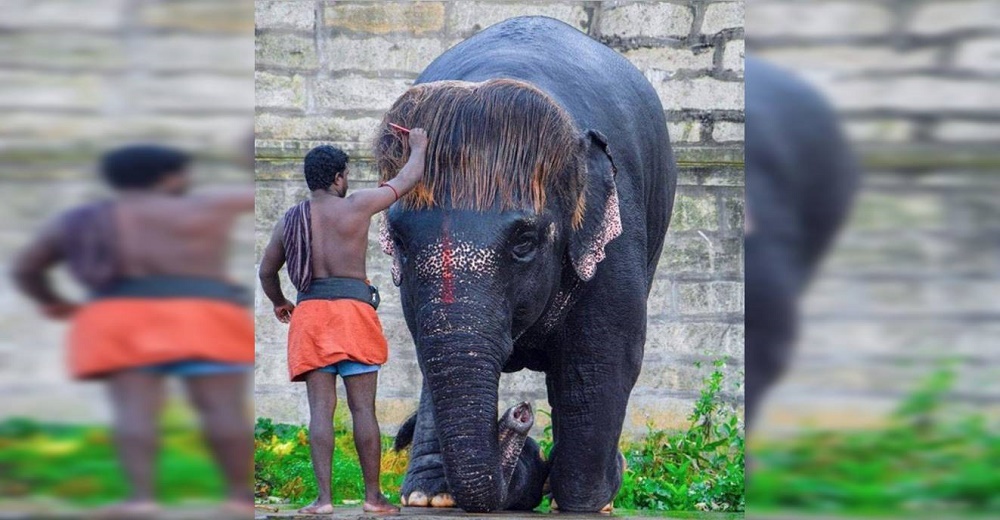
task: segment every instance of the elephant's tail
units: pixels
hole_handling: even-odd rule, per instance
[[[401,425],[394,440],[393,449],[395,451],[401,451],[407,448],[412,443],[415,429],[417,415],[414,413]]]

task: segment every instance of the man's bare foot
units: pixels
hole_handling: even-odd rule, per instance
[[[162,512],[161,508],[156,502],[145,500],[131,500],[104,507],[95,511],[93,518],[104,519],[137,519],[154,517]]]
[[[311,504],[300,509],[298,512],[302,514],[306,514],[323,515],[332,514],[335,510],[330,502],[322,503],[318,500],[317,500]]]
[[[397,513],[401,510],[396,506],[392,504],[380,493],[375,500],[365,500],[363,507],[363,511],[371,513]]]

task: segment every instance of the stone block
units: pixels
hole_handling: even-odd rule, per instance
[[[427,65],[447,48],[442,40],[427,38],[376,37],[362,39],[352,39],[345,36],[335,36],[321,41],[321,51],[325,59],[325,67],[330,71],[345,70],[358,70],[372,72],[397,71],[407,72],[415,75],[424,69]]]
[[[398,79],[367,78],[355,75],[347,75],[333,78],[320,78],[314,83],[313,92],[313,97],[316,109],[359,110],[384,111],[388,110],[398,97],[412,84],[412,80]]]
[[[709,50],[703,50],[699,52],[695,52],[687,48],[657,47],[643,47],[625,51],[621,53],[639,69],[644,72],[651,70],[667,71],[675,73],[680,70],[711,70],[713,66],[713,53]]]
[[[734,2],[727,2],[711,3],[707,5],[701,29],[702,34],[713,35],[725,29],[739,28],[744,26],[745,9],[743,0]]]
[[[827,1],[819,2],[775,1],[757,2],[746,14],[746,25],[754,38],[795,37],[800,38],[817,38],[887,35],[893,26],[894,18],[887,5],[880,2]]]
[[[98,110],[102,105],[107,91],[102,77],[92,74],[66,74],[7,70],[0,72],[0,106],[16,107],[20,109],[79,110]]]
[[[418,35],[440,31],[444,28],[445,7],[444,2],[421,1],[423,2],[383,2],[357,3],[337,2],[324,7],[324,22],[327,27],[363,34],[411,33]]]
[[[675,197],[673,212],[670,228],[676,232],[696,230],[701,230],[705,231],[718,229],[719,220],[716,197],[708,193],[691,193],[678,191]]]
[[[744,139],[744,123],[738,123],[722,121],[718,121],[714,123],[712,135],[714,141],[719,142],[742,142]]]
[[[255,25],[257,30],[264,29],[289,29],[303,31],[313,31],[315,24],[316,12],[316,2],[312,0],[256,0],[255,5]]]
[[[682,38],[691,33],[694,17],[692,7],[665,2],[638,2],[621,5],[605,7],[601,17],[600,34],[609,37],[614,36],[623,38],[638,37],[667,37]]]
[[[659,96],[664,110],[744,110],[744,90],[742,81],[724,81],[708,77],[677,79],[671,79],[668,74],[652,71],[645,73]]]
[[[727,43],[723,53],[721,67],[726,70],[742,73],[744,72],[745,48],[745,44],[744,40],[734,40]]]
[[[694,143],[701,142],[702,125],[700,121],[696,120],[689,120],[677,122],[668,122],[667,126],[669,135],[672,143]]]
[[[312,37],[293,34],[286,34],[266,32],[258,33],[255,40],[255,61],[257,69],[275,68],[305,70],[315,70],[319,65],[315,43]]]
[[[250,108],[254,102],[253,85],[248,74],[244,77],[200,73],[198,74],[154,76],[144,76],[133,80],[125,84],[126,99],[136,107],[143,110],[164,111],[182,110],[187,111],[244,111],[249,117],[253,112]]]
[[[969,1],[928,2],[920,5],[913,14],[910,23],[909,29],[912,33],[927,35],[937,35],[954,32],[962,32],[980,29],[993,29],[1000,28],[1000,4],[990,0],[973,0]]]
[[[93,0],[87,3],[86,9],[80,7],[78,0],[10,0],[4,3],[4,16],[0,17],[0,28],[9,29],[40,29],[44,30],[59,29],[113,31],[125,24],[126,0]]]
[[[3,35],[0,39],[0,66],[23,69],[28,69],[42,67],[51,68],[83,69],[88,71],[115,70],[122,68],[125,63],[125,49],[115,37],[107,35],[83,34],[61,37],[45,32],[16,32]]]
[[[994,123],[967,121],[944,121],[935,128],[933,134],[935,139],[950,142],[996,142],[1000,141],[1000,125]]]
[[[152,29],[212,33],[230,33],[248,36],[254,31],[254,2],[246,0],[229,1],[207,0],[192,0],[194,1],[143,3],[139,10],[139,19],[141,24]]]
[[[247,75],[255,66],[252,40],[245,35],[235,36],[214,34],[193,36],[183,35],[173,35],[151,38],[144,41],[136,52],[140,53],[149,68],[156,71],[187,72],[197,70],[238,75]]]
[[[369,141],[374,137],[374,133],[381,120],[367,117],[349,118],[345,117],[323,116],[302,117],[271,114],[258,114],[255,123],[258,138],[262,137],[289,140],[346,141]]]
[[[510,18],[529,15],[544,16],[561,20],[579,30],[586,32],[589,18],[581,2],[529,2],[507,3],[468,1],[451,3],[448,19],[448,32],[454,36],[468,36],[497,23]]]
[[[304,110],[306,106],[305,77],[297,74],[289,75],[280,75],[263,72],[255,72],[255,92],[257,108],[274,108]]]
[[[994,74],[1000,72],[1000,38],[983,38],[971,40],[963,43],[959,47],[955,61],[954,67],[979,73]]]

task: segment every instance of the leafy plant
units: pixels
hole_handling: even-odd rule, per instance
[[[870,513],[910,511],[1000,512],[1000,441],[1000,433],[980,414],[958,411],[949,405],[949,398],[956,376],[953,365],[946,365],[931,375],[921,387],[899,405],[884,428],[864,431],[814,431],[776,443],[764,443],[753,451],[760,467],[753,473],[749,490],[752,505],[762,509],[794,509]]]

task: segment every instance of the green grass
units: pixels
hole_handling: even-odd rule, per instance
[[[109,430],[105,427],[47,425],[21,419],[10,419],[0,423],[0,499],[29,499],[49,498],[81,506],[97,505],[126,498],[128,488],[115,456]],[[224,493],[221,478],[205,449],[197,430],[191,427],[169,426],[164,430],[163,450],[157,470],[159,498],[170,505],[190,499],[220,499]]]
[[[701,395],[690,417],[690,426],[686,431],[672,432],[657,430],[650,425],[646,437],[637,441],[623,441],[620,447],[628,466],[621,490],[615,502],[616,509],[652,511],[744,511],[743,479],[744,441],[741,422],[734,409],[719,398],[723,382],[722,364],[717,363],[712,373],[706,378]],[[304,427],[273,423],[268,419],[258,419],[256,433],[256,458],[255,462],[256,494],[259,500],[275,500],[303,506],[317,495],[310,462],[307,431]],[[360,470],[345,416],[339,412],[334,419],[336,442],[333,468],[334,480],[332,486],[335,503],[355,502],[363,497]],[[397,453],[387,450],[391,439],[383,438],[382,484],[387,496],[397,504],[408,452]],[[546,428],[539,442],[546,453],[552,448],[551,428]],[[547,499],[539,510],[549,510]]]
[[[843,514],[870,514],[931,513],[948,510],[948,515],[961,514],[1000,513],[1000,432],[980,414],[956,411],[948,397],[956,374],[947,366],[933,375],[920,389],[902,403],[884,428],[870,431],[816,431],[778,442],[766,443],[752,450],[758,464],[748,489],[750,502],[755,510],[795,510]]]

